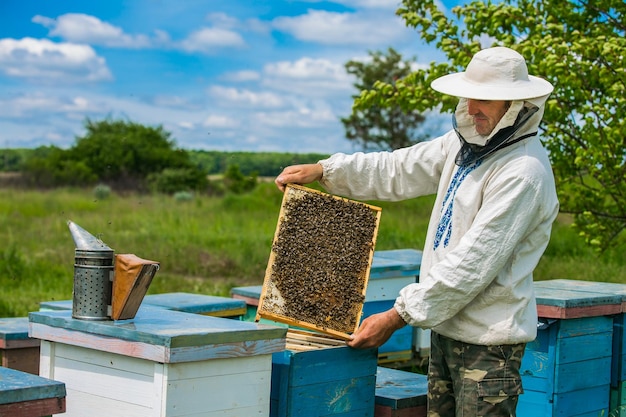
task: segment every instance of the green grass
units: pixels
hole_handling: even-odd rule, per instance
[[[200,196],[183,200],[161,195],[118,195],[114,193],[104,200],[96,199],[92,190],[68,189],[41,191],[0,190],[0,286],[0,317],[21,316],[39,309],[39,302],[72,299],[74,252],[74,243],[66,223],[70,220],[99,237],[118,254],[129,253],[162,263],[150,287],[149,293],[181,291],[227,296],[233,286],[262,284],[278,217],[282,195],[273,184],[259,184],[252,194],[219,198]],[[551,242],[535,273],[535,280],[563,278],[626,283],[626,263],[623,246],[599,256],[585,246],[582,240],[564,223],[559,222],[555,227]],[[376,249],[422,248],[433,197],[427,197],[399,203],[370,202],[383,208]]]

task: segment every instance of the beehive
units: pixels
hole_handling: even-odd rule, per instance
[[[281,207],[257,312],[257,319],[264,318],[324,333],[346,340],[358,327],[362,311],[381,213],[381,208],[335,196],[304,187],[290,184],[286,188]]]
[[[519,399],[517,415],[521,417],[550,416],[592,416],[609,415],[612,353],[613,329],[613,313],[621,309],[621,296],[585,291],[576,291],[559,286],[551,287],[536,281],[534,286],[537,302],[537,309],[540,320],[536,339],[527,344],[520,370],[525,393]]]
[[[272,354],[272,373],[270,401],[270,417],[317,417],[322,416],[345,417],[374,417],[377,361],[377,349],[353,349],[347,346],[345,342],[316,332],[303,331],[289,329],[286,338],[286,350]]]

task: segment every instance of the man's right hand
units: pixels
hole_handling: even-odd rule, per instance
[[[301,184],[307,184],[321,179],[323,174],[323,167],[319,164],[302,164],[298,165],[287,166],[275,179],[275,183],[279,189],[283,192],[285,191],[285,186],[290,183]]]

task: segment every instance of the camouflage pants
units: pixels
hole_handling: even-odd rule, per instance
[[[456,341],[432,332],[431,341],[431,349],[428,376],[428,417],[476,417],[483,416],[514,417],[519,396],[523,391],[519,372],[525,344],[490,346],[474,345]]]

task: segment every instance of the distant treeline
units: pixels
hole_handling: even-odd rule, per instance
[[[209,175],[222,174],[227,171],[228,167],[236,165],[244,175],[255,174],[259,176],[275,176],[286,166],[295,164],[312,163],[329,156],[327,154],[305,153],[304,154],[269,152],[230,152],[195,150],[188,150],[189,157],[192,163]],[[21,172],[25,162],[35,153],[35,149],[0,149],[0,172]]]
[[[328,154],[305,153],[304,154],[286,153],[262,152],[231,152],[209,151],[189,151],[190,158],[191,162],[206,172],[208,175],[225,173],[229,166],[238,166],[240,170],[244,175],[255,174],[259,176],[277,176],[284,167],[295,164],[314,163],[329,156]]]

